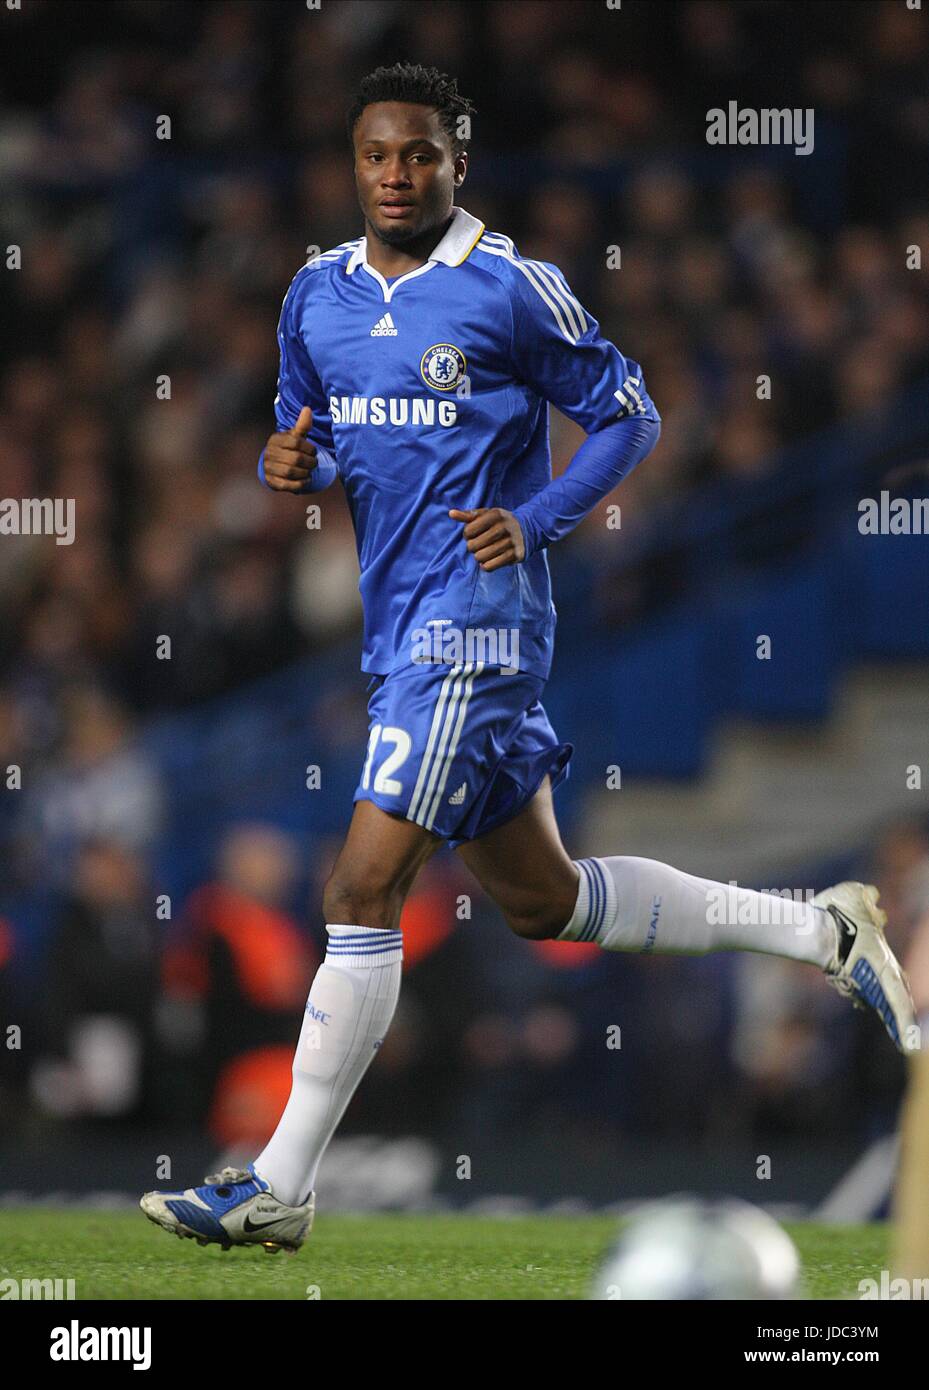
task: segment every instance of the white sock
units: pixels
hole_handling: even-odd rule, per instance
[[[595,942],[606,950],[703,953],[715,950],[742,950],[763,952],[826,966],[834,955],[836,931],[829,913],[809,903],[698,878],[656,861],[632,856],[575,860],[580,873],[579,892],[573,916],[557,939]]]
[[[313,1190],[320,1158],[391,1023],[399,994],[402,957],[401,932],[346,925],[328,925],[328,952],[313,981],[293,1063],[291,1095],[275,1131],[253,1166],[260,1177],[269,1183],[273,1195],[286,1205],[301,1205]]]

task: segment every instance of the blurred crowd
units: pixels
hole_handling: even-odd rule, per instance
[[[640,361],[665,424],[657,451],[622,485],[623,528],[709,481],[735,492],[776,468],[779,447],[832,423],[890,409],[899,390],[929,374],[927,279],[908,267],[908,247],[929,255],[929,96],[925,18],[898,3],[624,3],[619,10],[577,0],[490,0],[483,4],[324,0],[319,10],[275,0],[111,0],[108,4],[37,0],[4,21],[4,107],[0,116],[3,246],[22,248],[0,304],[0,496],[75,498],[77,543],[13,534],[0,538],[0,769],[26,768],[23,790],[0,797],[0,849],[19,893],[53,886],[63,903],[51,937],[46,1059],[28,1081],[33,1100],[55,1113],[103,1104],[156,1111],[167,1048],[183,1076],[201,1059],[188,1103],[224,1136],[235,1123],[236,1097],[283,1085],[306,984],[321,947],[293,890],[294,843],[270,826],[229,828],[212,881],[188,901],[170,943],[151,917],[151,855],[165,820],[160,769],[134,742],[144,718],[192,707],[356,633],[360,617],[351,526],[338,486],[321,495],[322,527],[308,532],[302,507],[259,487],[254,469],[273,420],[279,302],[307,254],[361,233],[343,114],[356,80],[376,65],[407,57],[454,73],[475,104],[471,171],[459,201],[528,255],[555,262],[622,351]],[[453,878],[421,886],[449,930],[409,969],[413,984],[361,1104],[381,1126],[423,1104],[423,1071],[440,1061],[443,1088],[454,1056],[474,1108],[557,1093],[570,1109],[593,1097],[608,1065],[580,1006],[639,976],[639,962],[560,969],[545,953],[507,942],[488,982],[479,921],[467,944],[455,929]],[[675,1051],[666,1123],[727,1124],[695,1101],[694,1079],[709,1056],[724,1057],[759,1111],[792,1125],[834,1091],[836,1063],[810,1021],[840,1002],[765,978],[749,1022],[739,1013],[734,966],[651,961],[650,1007],[663,990],[679,1002],[696,968],[715,1006],[693,1020],[692,1067]],[[820,157],[706,146],[706,111],[735,98],[754,105],[814,107]],[[618,548],[600,505],[562,548],[609,573]],[[465,971],[499,1007],[476,1019],[461,991],[425,987]],[[265,977],[250,940],[258,930],[276,933],[289,978]],[[553,416],[554,469],[563,470],[582,437],[576,425]],[[788,1084],[801,1059],[811,1079],[803,1096]],[[0,991],[10,938],[0,919]],[[121,1055],[124,1092],[106,1076]],[[770,401],[756,394],[761,375],[772,378]],[[223,1031],[232,1000],[238,1033]]]

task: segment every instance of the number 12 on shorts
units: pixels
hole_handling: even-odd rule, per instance
[[[379,743],[383,741],[394,745],[393,751],[385,758],[375,774],[373,786],[374,791],[387,795],[398,796],[402,795],[403,789],[402,782],[393,776],[409,756],[412,745],[410,735],[401,728],[376,724],[371,728],[361,785],[366,791],[369,787],[372,765]]]

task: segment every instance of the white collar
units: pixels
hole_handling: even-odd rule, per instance
[[[452,219],[447,231],[432,251],[425,265],[437,262],[453,267],[462,263],[470,254],[484,230],[485,224],[462,208],[457,206],[452,209]],[[366,254],[366,237],[362,237],[345,268],[346,274],[352,274],[359,264],[369,269]]]

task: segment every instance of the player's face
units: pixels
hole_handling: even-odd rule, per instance
[[[364,216],[379,238],[388,245],[400,246],[441,226],[450,216],[456,188],[463,182],[467,166],[467,154],[454,156],[437,112],[429,107],[401,102],[380,102],[366,106],[354,130],[356,188]]]

